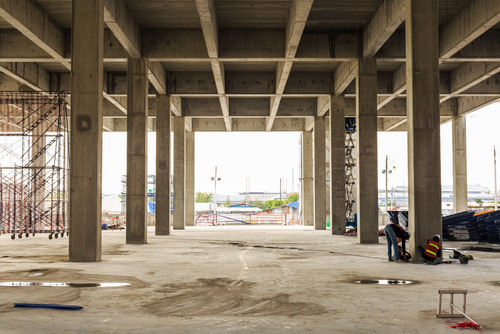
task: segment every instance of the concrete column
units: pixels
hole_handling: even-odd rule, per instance
[[[357,62],[356,89],[357,144],[357,180],[358,242],[363,244],[370,243],[378,243],[378,193],[377,138],[377,66],[375,58],[360,58]]]
[[[326,143],[325,122],[326,124],[325,116],[315,116],[314,121],[314,225],[316,230],[326,230],[326,202],[325,198],[326,194]]]
[[[169,235],[171,222],[171,166],[170,162],[171,152],[171,108],[170,97],[166,95],[162,95],[158,94],[156,98],[157,107],[156,124],[156,220],[155,235]]]
[[[409,242],[411,255],[417,264],[422,259],[416,250],[418,245],[425,246],[427,239],[437,233],[441,234],[441,185],[440,152],[440,113],[439,90],[439,43],[438,0],[406,0],[406,29],[407,81],[408,146],[409,198],[409,225],[412,236]]]
[[[345,232],[346,220],[345,210],[346,204],[345,181],[346,181],[345,166],[345,101],[344,96],[338,95],[331,95],[330,120],[330,195],[330,223],[332,231],[332,235],[340,235]]]
[[[302,185],[303,189],[302,204],[302,208],[303,224],[306,226],[314,226],[314,188],[313,179],[314,175],[313,160],[313,138],[312,131],[302,131]]]
[[[103,0],[72,0],[72,62],[71,85],[72,89],[71,100],[70,149],[70,207],[69,216],[70,224],[69,247],[69,262],[96,262],[101,260],[101,228],[102,206],[102,125],[103,81],[104,9]]]
[[[184,229],[185,225],[185,181],[185,121],[184,117],[174,117],[173,120],[174,142],[174,194],[173,198],[174,202],[173,213],[173,229]]]
[[[186,131],[186,174],[185,211],[186,217],[185,221],[187,226],[194,226],[195,218],[195,132],[191,131]]]
[[[134,59],[129,57],[128,62],[128,70],[127,75],[128,81],[127,104],[127,178],[126,217],[127,226],[126,231],[126,244],[143,244],[147,243],[147,149],[148,127],[148,89],[149,85],[148,76],[148,63],[147,59]]]
[[[465,211],[468,209],[467,182],[467,160],[466,137],[466,116],[454,116],[452,120],[452,126],[453,136],[452,140],[453,150],[453,182],[454,186],[453,191],[453,205],[455,213]]]

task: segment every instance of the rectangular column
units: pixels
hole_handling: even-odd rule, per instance
[[[313,135],[312,131],[302,131],[302,185],[303,189],[302,204],[302,213],[304,226],[314,226],[314,186],[313,179],[314,175],[313,152]]]
[[[127,224],[126,231],[126,244],[143,244],[147,243],[147,149],[148,127],[148,63],[147,59],[134,59],[129,56],[127,78],[128,83],[127,100],[127,175],[126,220]]]
[[[326,230],[326,149],[326,135],[325,130],[326,116],[315,116],[314,121],[314,225],[316,230]]]
[[[439,43],[438,0],[406,0],[407,101],[408,136],[409,218],[409,228],[412,235],[409,242],[412,258],[417,264],[422,260],[416,249],[420,245],[425,246],[427,240],[434,234],[442,232],[441,213],[441,179],[440,156],[440,113],[439,90]]]
[[[185,200],[186,220],[186,226],[194,226],[195,218],[195,131],[187,131],[186,134],[186,195]]]
[[[330,222],[332,231],[332,235],[341,235],[345,233],[346,221],[346,200],[345,185],[346,179],[345,166],[346,162],[345,153],[345,101],[344,96],[340,95],[331,95],[330,120],[330,194]]]
[[[72,0],[72,62],[71,85],[72,89],[71,100],[70,149],[70,207],[69,216],[70,224],[69,247],[69,262],[96,262],[101,260],[101,230],[102,208],[102,120],[103,86],[104,5],[102,0]]]
[[[156,98],[157,111],[156,120],[156,220],[155,235],[169,235],[171,222],[171,165],[170,161],[171,155],[171,108],[170,97],[166,95],[162,95],[158,94]]]
[[[453,157],[453,202],[454,212],[456,213],[468,210],[467,179],[467,159],[466,136],[466,116],[454,116],[452,120],[452,129],[453,133],[452,135]]]
[[[185,225],[185,117],[174,117],[173,120],[174,142],[174,194],[173,198],[174,202],[173,213],[173,229],[184,229]]]
[[[378,193],[377,138],[377,66],[375,58],[360,58],[357,62],[356,87],[357,149],[357,212],[358,222],[357,224],[358,242],[363,244],[368,243],[378,243]]]

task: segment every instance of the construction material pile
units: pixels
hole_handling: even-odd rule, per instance
[[[496,211],[492,210],[476,213],[470,211],[466,211],[443,217],[442,219],[443,239],[447,241],[477,241],[482,243],[499,244],[500,242],[500,210]]]

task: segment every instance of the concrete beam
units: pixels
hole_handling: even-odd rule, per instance
[[[448,61],[465,61],[472,62],[476,61],[483,62],[500,62],[500,44],[496,42],[500,39],[500,30],[496,29],[490,29],[479,36],[452,56]]]
[[[197,10],[199,15],[205,41],[207,48],[208,54],[210,58],[218,58],[218,28],[215,9],[215,5],[213,0],[196,0],[196,4]]]
[[[141,30],[132,13],[129,9],[124,0],[104,0],[105,12],[104,17],[104,21],[127,52],[130,57],[136,59],[141,57]]]
[[[366,27],[363,31],[363,57],[369,58],[374,56],[404,20],[405,16],[405,0],[384,0],[375,13]]]
[[[287,24],[285,36],[286,36],[285,41],[286,50],[285,53],[285,58],[290,59],[294,58],[296,53],[310,12],[314,1],[312,0],[292,0],[290,11]]]
[[[176,116],[182,116],[182,101],[181,97],[177,96],[171,96],[170,100],[171,102],[171,110],[175,117]]]
[[[500,101],[500,97],[497,96],[493,97],[483,96],[485,97],[474,97],[458,97],[457,99],[458,103],[458,107],[457,111],[459,116],[465,115],[472,112],[487,106],[488,105]]]
[[[46,52],[57,61],[61,61],[62,64],[69,69],[71,68],[69,64],[64,58],[64,45],[65,39],[63,30],[51,16],[39,4],[32,0],[17,1],[15,0],[2,0],[0,3],[0,17],[6,21]]]
[[[356,76],[356,62],[342,62],[337,68],[334,72],[333,78],[334,82],[334,94],[339,95],[343,93],[345,89],[349,86]]]
[[[0,66],[0,72],[1,72],[27,86],[34,91],[49,91],[51,86],[50,83],[50,76],[44,68],[35,63],[2,63]]]
[[[159,94],[167,94],[168,90],[167,85],[167,74],[162,64],[158,62],[148,62],[148,78],[151,83]]]
[[[440,101],[442,102],[461,93],[496,74],[500,72],[500,63],[486,63],[478,62],[476,63],[467,63],[457,68],[450,73],[450,95],[441,98]]]
[[[439,46],[440,58],[449,58],[475,39],[495,25],[500,21],[500,1],[494,0],[473,0],[447,23],[441,27],[440,31]]]
[[[317,116],[321,116],[325,115],[326,112],[330,110],[330,104],[331,106],[330,97],[328,96],[319,96],[317,100],[317,108],[318,106]],[[344,113],[345,103],[344,101],[344,104],[342,108],[342,113]]]

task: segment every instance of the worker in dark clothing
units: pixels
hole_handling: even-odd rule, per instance
[[[387,241],[388,249],[388,261],[401,262],[406,262],[407,259],[405,255],[403,260],[399,258],[398,242],[398,238],[402,238],[402,250],[403,254],[406,254],[405,243],[406,240],[409,240],[410,234],[403,229],[400,225],[391,223],[385,227],[385,233]],[[391,245],[394,251],[394,259],[392,256]]]
[[[431,239],[428,239],[425,249],[421,246],[419,245],[417,249],[418,249],[419,254],[421,255],[424,260],[424,262],[429,262],[433,263],[437,260],[436,259],[441,257],[442,255],[442,246],[440,243],[440,235],[438,234],[434,234]]]

